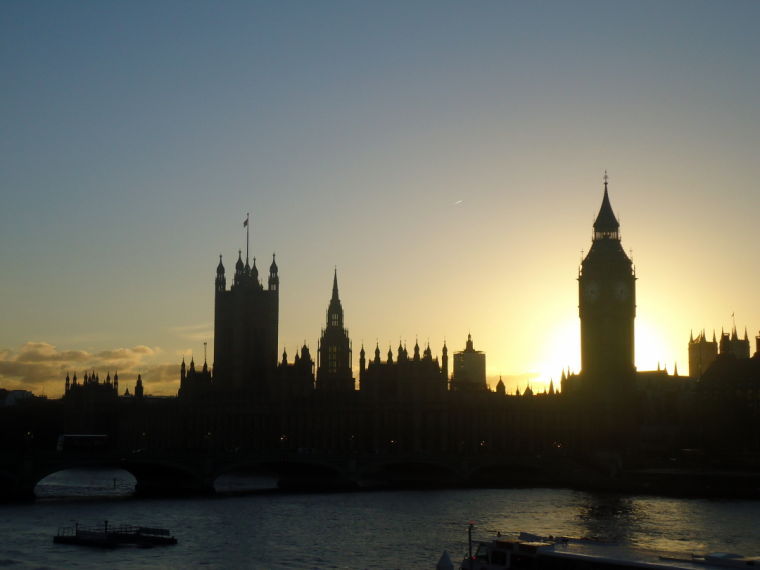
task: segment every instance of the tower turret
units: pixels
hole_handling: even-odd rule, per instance
[[[269,278],[268,287],[270,291],[276,291],[279,289],[279,285],[278,268],[275,259],[275,255],[273,252],[273,257],[272,262],[270,266],[270,271]]]
[[[252,266],[250,271],[251,279],[253,280],[254,284],[258,286],[259,284],[259,272],[256,263],[256,258],[254,255],[253,260],[253,266]]]
[[[225,270],[222,261],[222,253],[219,256],[219,263],[216,272],[215,289],[217,293],[225,291],[226,287]]]
[[[245,267],[244,263],[242,259],[242,252],[243,251],[239,250],[239,257],[237,261],[235,266],[234,285],[239,286],[243,282],[245,275]]]

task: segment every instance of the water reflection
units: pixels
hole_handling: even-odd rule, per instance
[[[631,543],[631,538],[636,532],[640,523],[641,513],[638,507],[631,498],[614,495],[600,494],[587,494],[585,504],[581,504],[578,517],[584,530],[584,536],[601,540],[622,543]]]
[[[125,569],[205,567],[214,568],[258,567],[263,568],[430,568],[445,548],[456,561],[467,551],[467,522],[476,521],[474,539],[487,539],[494,531],[509,532],[530,531],[543,535],[594,536],[613,539],[625,545],[649,546],[683,553],[727,550],[752,555],[760,552],[756,521],[760,519],[760,501],[714,501],[598,495],[559,489],[476,489],[424,491],[385,491],[341,493],[221,493],[215,497],[168,499],[114,500],[110,497],[92,498],[93,492],[112,493],[114,476],[118,485],[129,476],[122,471],[73,470],[59,473],[38,485],[38,492],[53,485],[80,494],[81,499],[43,500],[33,505],[5,505],[0,523],[0,535],[14,537],[0,544],[0,561],[10,561],[24,567],[117,567]],[[126,524],[148,524],[172,529],[182,546],[174,549],[126,549],[118,552],[118,564],[112,553],[59,547],[50,540],[57,527],[79,521],[97,525],[106,519]],[[250,481],[233,480],[231,486],[249,485]]]

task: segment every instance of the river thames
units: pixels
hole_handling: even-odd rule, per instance
[[[133,484],[125,472],[71,470],[53,475],[37,485],[37,502],[1,506],[0,531],[0,565],[18,568],[348,568],[433,568],[442,551],[447,549],[456,564],[467,550],[467,523],[476,522],[474,537],[486,539],[497,531],[596,537],[626,544],[683,553],[729,551],[752,555],[760,554],[760,502],[743,500],[713,500],[598,494],[559,489],[392,490],[330,493],[238,492],[260,484],[257,479],[230,476],[216,484],[223,493],[212,497],[181,499],[141,499],[129,497]],[[110,523],[168,527],[180,542],[175,546],[146,549],[125,547],[113,551],[54,544],[51,539],[61,525],[101,525],[105,519]]]

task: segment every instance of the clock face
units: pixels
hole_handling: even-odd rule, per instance
[[[584,288],[583,294],[585,299],[590,302],[594,302],[598,298],[599,294],[599,287],[597,283],[592,281],[586,284]]]
[[[628,299],[630,292],[627,284],[622,282],[618,282],[615,286],[614,291],[615,298],[620,301],[624,301]]]

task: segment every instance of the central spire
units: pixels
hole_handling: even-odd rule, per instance
[[[332,298],[331,300],[335,301],[339,301],[338,287],[337,278],[337,266],[334,270],[334,278],[332,292]]]

